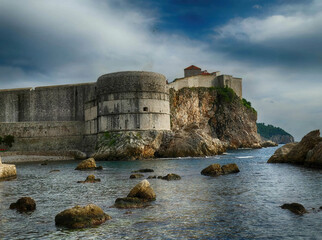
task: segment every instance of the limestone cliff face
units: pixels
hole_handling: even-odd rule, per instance
[[[234,148],[249,147],[253,148],[260,147],[261,140],[257,132],[257,128],[256,124],[257,116],[256,112],[250,107],[246,107],[240,99],[232,92],[228,89],[200,88],[184,88],[178,91],[170,90],[171,121],[172,129],[176,134],[194,126],[213,138],[217,138],[223,142],[226,143],[229,148]]]

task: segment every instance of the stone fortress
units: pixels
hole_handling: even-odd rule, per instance
[[[184,69],[184,78],[178,78],[169,84],[169,87],[178,90],[185,87],[227,87],[232,88],[239,97],[242,98],[242,78],[236,78],[230,75],[223,75],[218,71],[210,73],[206,70],[202,71],[199,67],[192,65]]]
[[[11,151],[44,151],[81,150],[89,153],[94,151],[98,134],[113,131],[147,131],[151,130],[166,131],[171,130],[170,123],[169,88],[180,89],[184,87],[219,87],[230,86],[241,98],[242,92],[241,79],[226,75],[221,75],[217,72],[210,74],[192,65],[185,69],[185,77],[168,84],[165,77],[161,74],[151,72],[133,71],[105,74],[98,78],[97,82],[43,87],[0,90],[0,136],[12,135],[16,138]]]

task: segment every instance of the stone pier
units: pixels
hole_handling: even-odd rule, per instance
[[[16,175],[16,166],[12,164],[2,164],[1,157],[0,158],[0,180],[3,180],[17,176]]]

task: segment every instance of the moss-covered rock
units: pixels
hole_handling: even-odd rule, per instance
[[[12,203],[10,206],[10,209],[15,209],[20,212],[27,212],[34,211],[36,209],[36,205],[35,200],[29,197],[21,197],[16,203]]]

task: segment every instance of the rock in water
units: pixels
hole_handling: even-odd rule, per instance
[[[100,179],[96,179],[94,175],[89,175],[86,179],[85,181],[79,181],[76,183],[91,183],[100,182],[101,180]]]
[[[284,204],[280,207],[283,209],[287,209],[296,214],[301,215],[305,213],[307,213],[307,212],[303,205],[302,205],[298,203],[292,203],[290,204]]]
[[[145,168],[147,169],[141,169],[134,171],[131,172],[133,173],[141,173],[154,172],[154,171],[155,170],[151,169]]]
[[[278,146],[278,144],[272,141],[268,140],[268,141],[261,142],[261,147],[267,148],[268,147],[273,147]]]
[[[149,182],[147,180],[143,180],[135,186],[125,198],[120,198],[116,199],[115,204],[114,206],[118,208],[134,208],[143,207],[147,206],[150,201],[154,201],[156,199],[156,195],[154,191],[151,187]]]
[[[15,209],[20,212],[25,212],[34,211],[36,208],[36,204],[34,200],[32,198],[28,197],[21,197],[16,203],[12,203],[10,206],[10,209]]]
[[[156,199],[156,195],[154,191],[150,185],[150,184],[147,180],[143,180],[134,187],[127,196],[128,197],[136,197],[141,199],[145,199],[151,201],[155,200]]]
[[[233,163],[231,164],[227,164],[222,166],[221,168],[223,172],[223,174],[237,173],[241,171],[239,169],[237,165],[238,164]]]
[[[171,174],[167,174],[167,175],[161,178],[164,180],[170,181],[173,180],[181,180],[181,177],[179,175],[172,173]]]
[[[1,156],[0,159],[0,180],[5,180],[15,178],[17,173],[16,172],[16,166],[12,164],[2,164],[1,160]]]
[[[213,164],[209,166],[201,171],[201,174],[207,176],[217,176],[223,174],[220,164],[215,164],[217,163]]]
[[[94,158],[91,158],[84,160],[78,164],[78,165],[75,170],[100,170],[102,169],[101,165],[100,167],[96,167],[96,163]]]
[[[308,166],[315,167],[317,167],[322,168],[322,142],[318,143],[313,149],[308,152],[306,159],[304,164]]]
[[[238,168],[237,164],[233,163],[232,164],[228,164],[224,165],[221,167],[220,164],[213,164],[202,170],[201,173],[202,175],[211,176],[216,176],[228,174],[234,173],[238,173],[239,172],[239,168]]]
[[[136,179],[144,177],[144,175],[142,174],[132,174],[131,176],[130,174],[130,179]]]
[[[57,226],[61,226],[73,229],[82,228],[92,227],[103,223],[106,221],[111,219],[111,217],[105,213],[103,211],[101,208],[93,204],[89,204],[88,206],[82,207],[78,205],[72,208],[68,209],[65,210],[56,215],[55,219],[55,223]]]
[[[298,143],[289,143],[287,144],[286,144],[280,148],[276,150],[274,154],[269,158],[268,163],[284,163],[288,162],[287,154],[295,147],[296,147]]]

